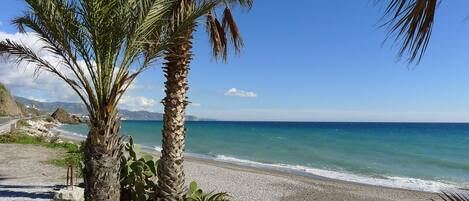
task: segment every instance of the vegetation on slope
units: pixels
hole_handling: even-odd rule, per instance
[[[17,116],[21,115],[21,110],[16,103],[8,90],[4,85],[0,83],[0,116]]]

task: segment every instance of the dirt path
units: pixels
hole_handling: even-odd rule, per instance
[[[57,167],[44,162],[56,158],[61,151],[49,149],[43,147],[32,145],[4,144],[0,144],[0,200],[7,201],[51,200],[53,196],[53,190],[56,189],[65,183],[66,169]]]

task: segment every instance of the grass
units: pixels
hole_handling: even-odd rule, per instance
[[[47,142],[45,138],[41,137],[31,136],[21,132],[16,132],[7,134],[3,135],[0,135],[0,144],[27,144],[36,145],[52,149],[61,149],[66,151],[66,154],[57,159],[53,159],[46,162],[60,167],[66,167],[73,166],[79,176],[82,176],[82,162],[84,158],[84,153],[82,147],[84,146],[79,146],[73,143],[67,143]]]

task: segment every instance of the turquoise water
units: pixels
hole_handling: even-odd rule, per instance
[[[187,152],[239,164],[263,167],[316,175],[349,181],[427,191],[437,191],[450,188],[469,188],[469,124],[425,123],[305,123],[283,122],[187,122]],[[162,121],[124,121],[122,125],[122,133],[133,136],[137,143],[158,149],[161,143]],[[84,125],[64,125],[59,129],[71,132],[86,135],[88,128]]]

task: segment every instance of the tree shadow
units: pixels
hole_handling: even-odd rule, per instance
[[[0,183],[0,190],[6,188],[10,188],[23,189],[28,188],[32,189],[39,188],[51,188],[55,190],[58,189],[66,187],[65,185],[52,185],[46,186],[48,185],[43,186],[39,185],[1,185]]]
[[[52,185],[48,186],[34,185],[0,185],[0,200],[2,200],[2,198],[24,198],[45,199],[52,199],[54,195],[54,191],[47,191],[46,189],[51,189],[57,190],[64,187],[64,185]],[[34,192],[26,192],[22,189],[41,189],[41,188],[45,189],[44,191]]]
[[[52,192],[24,192],[18,191],[4,190],[0,190],[0,199],[3,198],[25,198],[44,199],[52,199],[54,195],[54,193]]]

